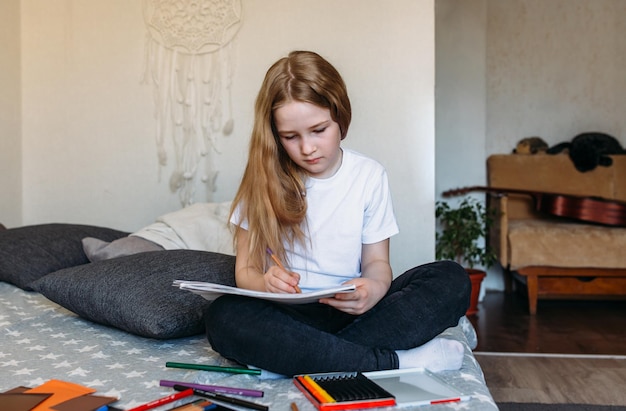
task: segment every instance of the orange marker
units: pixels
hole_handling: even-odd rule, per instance
[[[306,375],[300,375],[295,377],[320,403],[332,403],[336,402],[334,398],[325,390],[314,381],[310,376]]]

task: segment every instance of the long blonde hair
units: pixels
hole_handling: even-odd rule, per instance
[[[293,51],[287,56],[274,63],[267,72],[256,100],[254,124],[250,142],[248,162],[231,210],[231,215],[238,208],[240,221],[246,220],[248,224],[250,266],[264,271],[268,247],[283,261],[287,261],[284,243],[293,246],[297,241],[303,244],[306,240],[304,225],[307,208],[305,187],[306,173],[291,160],[282,146],[275,125],[273,113],[277,108],[291,101],[307,102],[330,110],[331,118],[339,125],[342,139],[346,137],[351,118],[351,107],[344,81],[336,69],[318,54],[307,51]],[[238,223],[235,228],[235,240],[241,227]]]

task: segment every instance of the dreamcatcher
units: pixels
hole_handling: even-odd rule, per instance
[[[219,172],[215,166],[215,157],[219,152],[218,138],[220,134],[227,136],[232,133],[234,124],[232,115],[231,89],[234,63],[233,39],[241,24],[241,0],[143,0],[144,18],[147,29],[145,53],[146,63],[144,81],[153,83],[156,124],[156,140],[160,179],[162,167],[167,166],[166,139],[171,138],[173,142],[175,165],[168,183],[172,192],[178,192],[183,207],[193,203],[197,179],[205,183],[209,199],[216,188],[216,180]],[[225,104],[222,98],[223,93],[228,98]],[[228,111],[224,116],[224,105]]]

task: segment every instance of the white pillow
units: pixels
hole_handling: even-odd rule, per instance
[[[130,235],[143,238],[159,245],[167,250],[180,249],[215,252],[234,255],[233,237],[229,227],[228,217],[230,211],[231,201],[219,203],[197,203],[176,211],[164,215],[157,218],[156,222]]]

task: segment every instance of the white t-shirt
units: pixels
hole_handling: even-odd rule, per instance
[[[305,247],[299,244],[291,251],[287,250],[286,268],[301,275],[299,286],[304,292],[336,286],[361,275],[361,258],[362,244],[370,244],[382,241],[398,233],[398,228],[394,214],[386,171],[381,164],[354,151],[343,149],[342,163],[338,171],[332,177],[325,179],[308,178],[306,182],[307,211],[305,232],[308,237]],[[231,223],[238,222],[238,212],[231,219]],[[243,221],[242,227],[247,229],[247,222]]]

